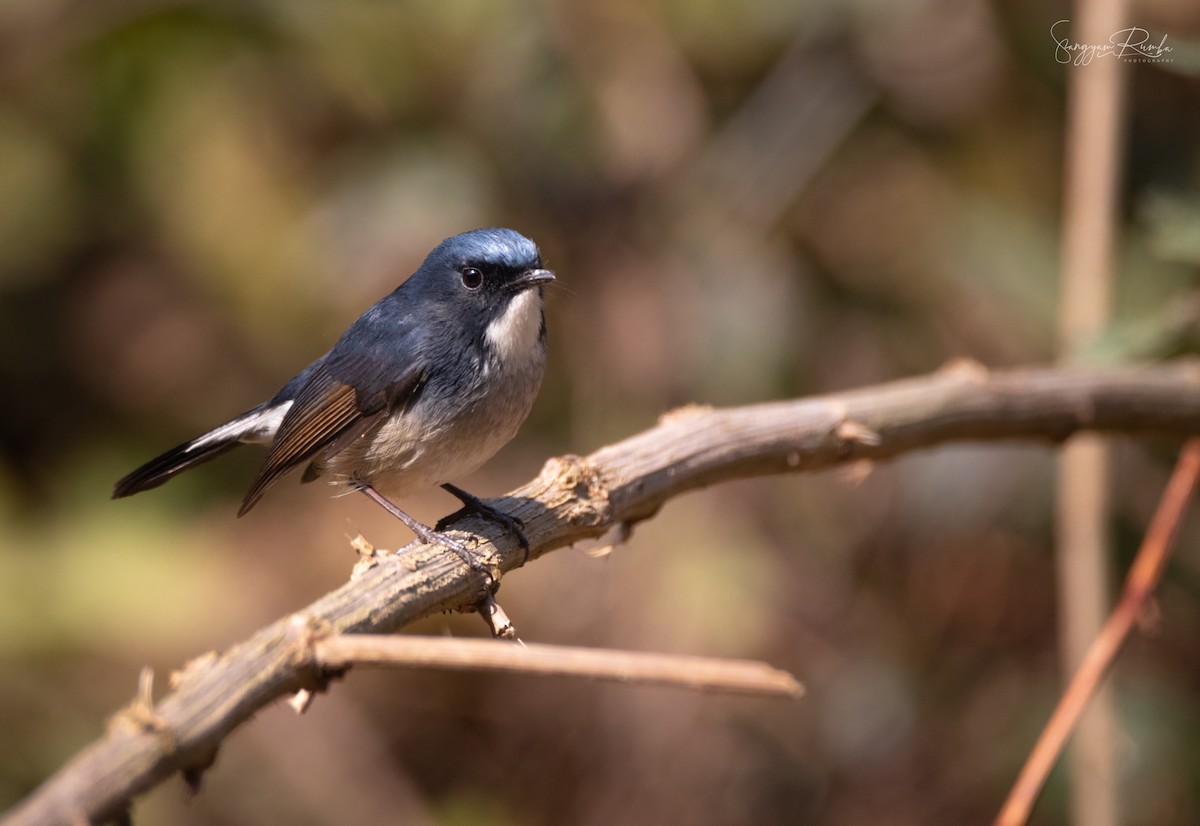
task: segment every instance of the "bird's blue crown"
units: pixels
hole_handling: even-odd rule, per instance
[[[533,241],[516,231],[505,228],[485,228],[462,233],[446,239],[433,250],[427,260],[426,265],[439,260],[454,264],[472,262],[483,262],[506,268],[525,269],[538,266],[540,261],[540,253]]]

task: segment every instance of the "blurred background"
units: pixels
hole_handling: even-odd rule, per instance
[[[360,531],[380,548],[407,544],[409,535],[371,502],[285,481],[243,520],[233,515],[262,455],[247,448],[133,500],[108,501],[112,481],[139,463],[259,402],[329,344],[368,305],[402,281],[441,238],[477,226],[508,225],[533,237],[561,279],[547,298],[552,360],[540,400],[518,439],[464,487],[490,497],[521,484],[555,453],[584,453],[644,428],[679,403],[741,404],[833,391],[925,372],[964,356],[997,368],[1054,359],[1065,90],[1071,68],[1058,62],[1049,27],[1073,11],[1063,2],[620,0],[509,2],[10,0],[0,4],[0,688],[0,810],[14,803],[103,730],[106,717],[131,699],[143,664],[165,677],[190,657],[227,646],[344,583],[356,558],[346,538]],[[525,640],[764,659],[798,675],[809,693],[797,703],[521,678],[362,671],[318,698],[304,718],[277,704],[231,736],[195,798],[171,780],[136,803],[139,824],[967,823],[991,819],[1058,696],[1052,512],[1054,453],[1043,445],[966,446],[927,451],[884,466],[730,484],[678,498],[607,557],[565,548],[506,578],[502,601]],[[1131,21],[1168,37],[1171,61],[1132,65],[1114,330],[1097,359],[1157,358],[1194,350],[1200,227],[1200,9],[1186,0],[1144,0]],[[1131,825],[1200,822],[1200,525],[1188,525],[1159,598],[1161,623],[1126,649],[1116,674],[1122,808]],[[1114,506],[1118,572],[1131,557],[1174,456],[1170,440],[1116,439]],[[421,622],[415,633],[483,636],[478,617],[449,615]],[[1065,783],[1054,775],[1033,822],[1065,822]],[[428,522],[458,506],[441,491],[405,503]]]

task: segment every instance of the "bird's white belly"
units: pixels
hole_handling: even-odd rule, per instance
[[[474,393],[471,402],[458,408],[438,401],[437,393],[427,393],[411,409],[394,415],[375,430],[320,461],[322,474],[333,484],[357,483],[370,485],[389,498],[401,498],[410,493],[455,480],[474,472],[512,439],[530,411],[542,378],[545,357],[489,377],[487,393]]]
[[[502,430],[486,427],[468,416],[443,427],[425,428],[423,433],[414,428],[412,416],[397,417],[383,425],[356,462],[355,480],[369,483],[385,495],[400,498],[414,491],[444,483],[474,472],[511,440],[524,418],[523,414],[512,427]],[[334,468],[339,464],[340,454],[335,459]]]

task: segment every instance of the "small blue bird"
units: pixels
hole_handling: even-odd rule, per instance
[[[267,456],[237,513],[244,516],[278,478],[307,463],[301,481],[324,478],[333,484],[360,490],[401,520],[423,541],[447,546],[475,568],[480,567],[462,546],[439,532],[446,522],[463,511],[476,512],[510,529],[528,552],[520,522],[449,482],[474,471],[511,440],[528,415],[543,378],[547,353],[542,287],[556,276],[543,267],[539,250],[532,241],[511,229],[481,229],[450,237],[437,246],[409,279],[362,314],[327,353],[308,365],[270,399],[206,433],[156,457],[117,481],[112,496],[118,499],[162,484],[177,474],[242,444],[267,444]],[[411,517],[391,501],[431,485],[439,485],[463,502],[463,509],[440,521],[434,531]]]

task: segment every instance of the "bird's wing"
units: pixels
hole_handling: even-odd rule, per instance
[[[279,426],[262,467],[243,501],[238,516],[243,515],[254,506],[271,484],[324,448],[349,443],[348,434],[364,432],[398,406],[408,402],[424,383],[428,374],[422,361],[411,360],[403,370],[390,376],[377,357],[369,353],[340,353],[334,352],[309,376]]]

